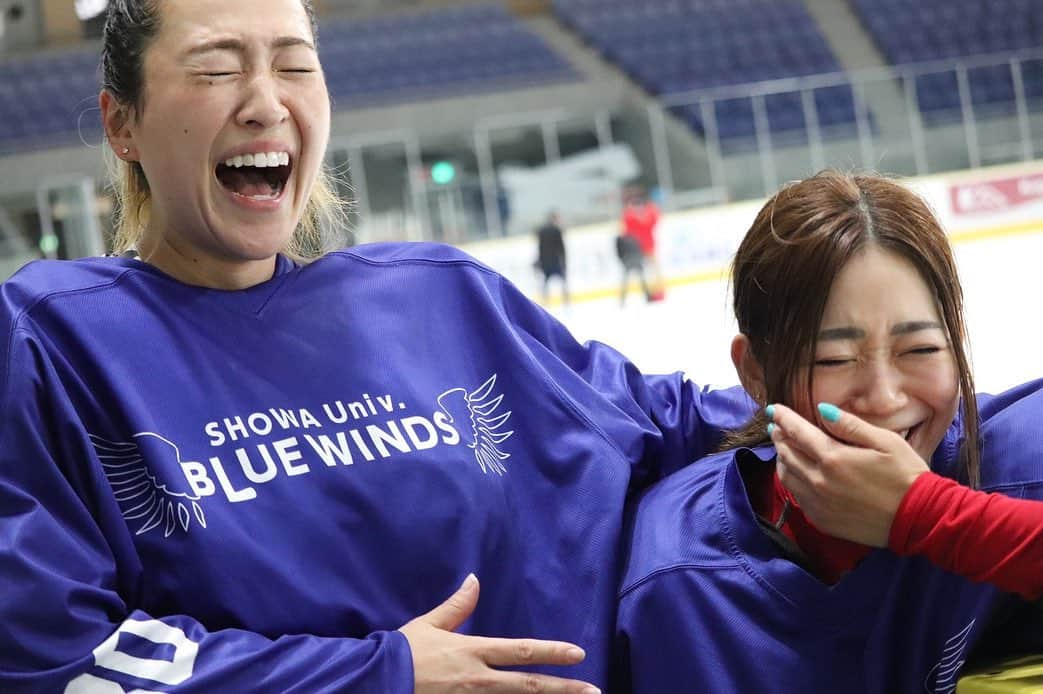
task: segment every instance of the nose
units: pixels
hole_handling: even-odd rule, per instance
[[[901,410],[908,402],[901,372],[891,360],[886,358],[871,359],[862,366],[851,406],[852,410],[858,415],[879,421]]]
[[[241,125],[264,130],[271,128],[288,119],[289,113],[273,75],[269,73],[262,73],[253,76],[247,83],[245,87],[246,92],[237,119]]]

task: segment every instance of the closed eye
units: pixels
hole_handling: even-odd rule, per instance
[[[925,346],[912,349],[907,351],[906,354],[925,355],[933,354],[941,351],[941,348],[936,346]]]
[[[844,365],[852,362],[852,359],[844,358],[830,358],[828,359],[819,359],[814,362],[815,367],[835,367]]]

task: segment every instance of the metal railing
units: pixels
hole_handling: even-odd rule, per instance
[[[727,176],[728,162],[741,162],[745,172],[755,163],[761,180],[760,193],[767,194],[781,183],[777,165],[781,156],[807,162],[806,171],[815,171],[829,165],[856,166],[918,176],[952,168],[953,163],[974,167],[1005,161],[1032,160],[1043,144],[1043,49],[1012,54],[991,55],[786,79],[678,93],[660,97],[646,109],[654,144],[657,183],[668,196],[685,190],[674,181],[678,167],[704,168],[709,187],[729,191],[729,199],[748,197],[749,186],[739,186]],[[667,141],[667,120],[679,120],[678,111],[697,109],[706,154],[677,158]],[[721,103],[748,99],[753,115],[751,137],[722,138],[719,134],[718,114]],[[815,95],[829,89],[850,89],[853,119],[825,128],[821,126]],[[769,98],[790,96],[800,103],[801,126],[789,131],[770,127],[765,107]],[[920,94],[933,78],[950,78],[954,91],[947,103],[922,104]],[[993,89],[992,98],[975,99],[984,77],[992,78],[1009,76],[1009,95]],[[829,156],[830,144],[849,145],[836,148],[849,159],[839,162]],[[857,159],[850,161],[851,144],[856,145]],[[929,153],[933,150],[941,150],[933,164]],[[1030,93],[1025,76],[1032,76]]]
[[[901,175],[925,175],[941,171],[1032,159],[1043,149],[1043,48],[1011,54],[989,55],[712,88],[660,96],[642,108],[582,115],[589,122],[590,146],[600,150],[622,142],[629,144],[642,164],[644,184],[659,189],[668,209],[765,196],[784,182],[830,166],[879,170]],[[361,241],[393,237],[457,242],[529,232],[536,219],[511,217],[504,209],[504,192],[498,176],[506,156],[497,152],[497,135],[508,131],[533,143],[525,155],[536,168],[560,161],[562,129],[582,116],[560,110],[515,114],[481,123],[463,136],[454,156],[460,176],[450,186],[434,184],[426,173],[431,157],[420,133],[406,130],[336,139],[330,148],[347,166],[360,213],[355,236]],[[618,203],[608,201],[567,222],[571,224],[609,220],[618,215]],[[386,153],[389,147],[399,150],[377,175],[375,147]],[[735,113],[748,120],[736,128]]]

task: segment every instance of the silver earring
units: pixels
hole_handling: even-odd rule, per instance
[[[123,147],[122,150],[122,154],[126,155],[130,153],[129,147]]]

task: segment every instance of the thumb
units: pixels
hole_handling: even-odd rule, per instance
[[[479,593],[479,581],[472,572],[465,579],[457,591],[442,603],[427,613],[417,619],[441,630],[455,631],[473,612],[477,604]]]
[[[872,425],[861,419],[852,413],[846,412],[829,403],[822,402],[817,405],[817,409],[827,431],[836,438],[846,443],[864,448],[883,451],[888,442],[888,435],[893,432]]]

